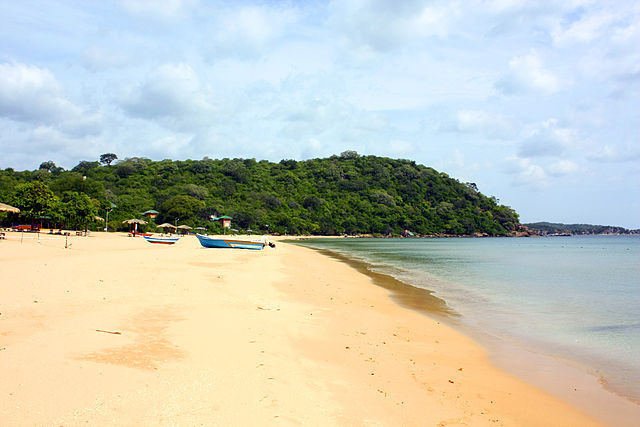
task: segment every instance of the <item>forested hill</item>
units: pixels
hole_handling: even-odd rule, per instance
[[[527,228],[541,235],[555,235],[559,234],[582,235],[609,234],[640,234],[640,230],[630,230],[622,227],[586,224],[569,224],[542,222],[525,224]]]
[[[101,156],[101,161],[83,161],[71,170],[63,170],[50,161],[42,163],[38,170],[18,172],[11,169],[0,170],[0,201],[22,208],[21,218],[0,214],[3,223],[21,221],[40,221],[35,217],[50,216],[52,221],[76,228],[89,220],[89,227],[100,228],[105,224],[94,223],[92,215],[104,217],[107,207],[116,204],[110,214],[110,228],[123,228],[122,220],[141,217],[141,213],[151,209],[159,211],[154,223],[170,222],[205,227],[214,232],[210,216],[233,216],[232,228],[285,234],[401,234],[406,230],[423,235],[444,234],[467,235],[482,233],[490,235],[510,235],[519,227],[517,214],[510,208],[499,204],[495,198],[480,194],[475,184],[459,182],[438,171],[411,161],[360,155],[349,150],[339,156],[302,161],[284,160],[277,163],[252,159],[212,159],[177,161],[168,160],[154,161],[143,158],[129,158],[117,162],[114,154]],[[43,206],[29,206],[29,192],[47,193],[49,189],[55,197]]]

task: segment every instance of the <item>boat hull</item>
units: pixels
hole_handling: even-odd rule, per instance
[[[174,244],[180,239],[178,238],[163,238],[153,237],[143,236],[147,242],[155,244],[159,244],[170,245]]]
[[[265,247],[265,243],[260,241],[252,241],[237,239],[215,238],[210,237],[198,234],[196,236],[200,242],[203,247],[208,248],[227,248],[242,249],[261,250]]]

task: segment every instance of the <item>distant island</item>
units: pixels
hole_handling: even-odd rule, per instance
[[[614,226],[583,224],[568,224],[544,222],[539,222],[533,223],[524,224],[525,227],[537,235],[549,236],[560,235],[617,235],[640,234],[640,229],[630,230],[622,227]]]

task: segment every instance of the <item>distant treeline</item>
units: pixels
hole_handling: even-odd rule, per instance
[[[418,235],[450,234],[455,235],[511,235],[519,228],[518,216],[514,210],[500,204],[496,198],[483,195],[473,183],[462,183],[440,172],[412,161],[360,155],[352,151],[347,151],[338,156],[303,161],[283,160],[277,163],[252,159],[152,160],[135,157],[118,161],[114,153],[103,154],[99,161],[83,161],[69,171],[58,167],[51,161],[43,162],[38,170],[18,172],[10,168],[0,171],[0,201],[22,208],[21,214],[0,214],[1,223],[38,222],[44,218],[57,225],[100,229],[105,225],[95,221],[95,216],[106,217],[106,210],[110,209],[109,223],[111,228],[124,229],[123,220],[141,217],[142,212],[152,209],[159,211],[155,223],[170,222],[203,227],[216,232],[211,216],[233,216],[232,227],[244,231],[248,230],[285,234],[356,234],[399,235],[406,230]]]
[[[630,230],[622,227],[584,224],[569,224],[542,222],[523,224],[529,229],[539,234],[546,235],[562,234],[579,235],[613,234],[640,234],[640,230]]]

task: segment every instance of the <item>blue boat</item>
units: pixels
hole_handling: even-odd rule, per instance
[[[228,238],[211,237],[195,233],[203,248],[232,248],[245,249],[262,250],[267,243],[264,241],[257,241]]]
[[[160,244],[171,245],[176,243],[179,239],[180,238],[167,238],[159,237],[147,236],[143,236],[147,242],[156,244]]]

